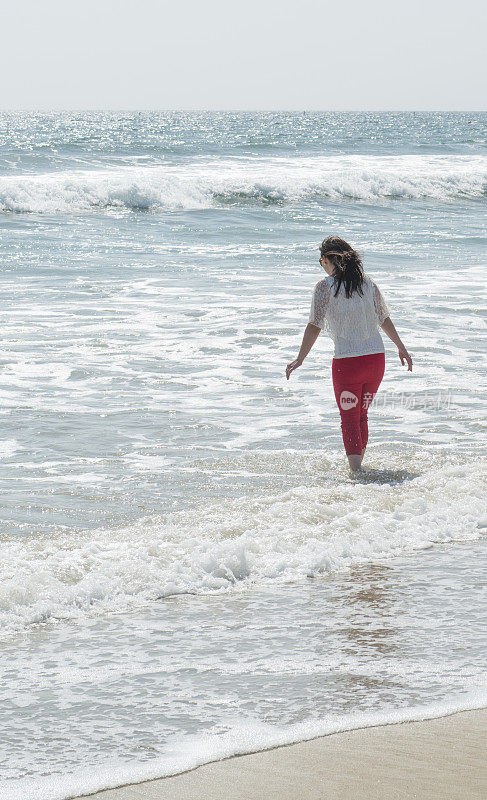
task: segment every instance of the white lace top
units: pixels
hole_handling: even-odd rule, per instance
[[[335,347],[334,358],[343,358],[384,352],[384,345],[378,328],[390,314],[387,304],[378,287],[372,279],[365,275],[363,286],[363,297],[356,290],[350,298],[346,297],[343,283],[335,298],[334,280],[330,275],[317,283],[313,293],[309,322],[325,330],[334,341]]]

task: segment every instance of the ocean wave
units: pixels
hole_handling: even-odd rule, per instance
[[[487,158],[480,156],[350,156],[275,158],[245,158],[205,160],[174,165],[64,172],[0,177],[0,210],[13,212],[56,213],[80,212],[99,209],[153,210],[204,209],[223,205],[268,204],[341,199],[372,202],[382,199],[430,199],[444,200],[481,198],[487,193]]]
[[[332,477],[319,485],[299,485],[285,492],[229,499],[152,518],[144,518],[124,528],[4,540],[0,545],[0,624],[4,635],[38,623],[73,620],[142,608],[173,594],[222,593],[297,581],[348,569],[353,566],[451,541],[474,540],[484,534],[483,475],[477,464],[443,463],[440,470],[433,464],[397,482],[392,472],[358,482],[337,478],[335,466],[331,462],[326,470]]]

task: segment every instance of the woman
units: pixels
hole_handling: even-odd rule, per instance
[[[302,364],[323,328],[329,333],[335,344],[332,372],[334,390],[341,417],[341,424],[344,446],[352,472],[360,471],[368,439],[367,412],[384,375],[385,361],[384,346],[378,327],[380,326],[398,348],[401,364],[407,362],[408,370],[412,372],[412,360],[392,323],[386,303],[378,287],[372,279],[364,274],[360,257],[347,242],[340,238],[332,236],[322,241],[320,263],[329,276],[318,282],[314,290],[308,324],[305,330],[298,357],[286,367],[286,378]]]

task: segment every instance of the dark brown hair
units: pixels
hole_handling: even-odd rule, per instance
[[[334,269],[333,274],[335,290],[334,294],[336,297],[343,282],[346,297],[350,298],[355,290],[361,295],[364,293],[362,288],[364,277],[362,261],[358,253],[344,240],[335,236],[330,236],[323,241],[320,247],[321,256],[327,258],[333,265]]]

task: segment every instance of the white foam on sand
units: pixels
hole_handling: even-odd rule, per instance
[[[390,724],[433,719],[463,711],[487,707],[487,687],[483,687],[439,703],[392,709],[386,711],[364,712],[347,715],[330,715],[319,720],[313,720],[286,726],[268,724],[258,719],[237,723],[225,734],[206,733],[198,736],[175,736],[168,740],[165,756],[142,762],[113,761],[100,768],[82,769],[68,774],[6,782],[0,782],[0,795],[3,800],[64,800],[102,790],[173,775],[189,770],[201,765],[233,756],[251,753],[344,731]]]

